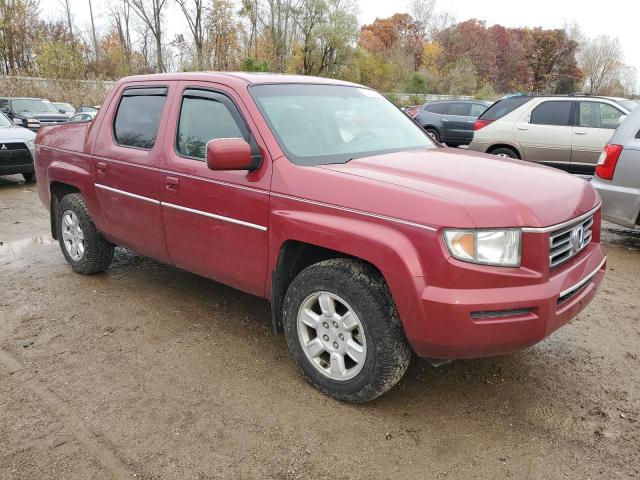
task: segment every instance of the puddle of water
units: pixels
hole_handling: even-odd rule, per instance
[[[9,259],[14,259],[21,255],[23,251],[28,250],[34,246],[45,245],[52,245],[58,243],[48,233],[41,236],[17,240],[8,242],[0,241],[0,258]]]

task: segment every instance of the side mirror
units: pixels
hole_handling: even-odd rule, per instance
[[[12,120],[15,125],[24,125],[24,123],[22,119],[18,118],[15,118]]]
[[[627,117],[627,115],[621,115],[618,120],[618,125],[622,124],[623,122]]]
[[[9,107],[5,106],[1,108],[1,111],[4,113],[9,114],[10,112],[10,111]]]
[[[248,170],[252,168],[252,153],[250,145],[244,139],[238,138],[221,138],[219,139],[213,139],[208,142],[206,148],[206,159],[208,168],[212,170]]]

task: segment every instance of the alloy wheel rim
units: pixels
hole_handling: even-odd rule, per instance
[[[61,234],[65,248],[70,257],[75,261],[79,261],[84,256],[85,250],[84,236],[79,219],[75,213],[69,209],[63,212],[61,224]]]
[[[362,323],[353,309],[344,299],[332,293],[324,291],[319,291],[308,296],[302,303],[299,309],[297,319],[297,329],[300,344],[307,358],[318,372],[335,381],[347,381],[357,376],[364,366],[367,352],[367,346]]]

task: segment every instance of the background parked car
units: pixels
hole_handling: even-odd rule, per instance
[[[95,116],[97,112],[85,112],[83,113],[77,113],[73,115],[69,118],[68,123],[83,123],[91,121]]]
[[[52,102],[52,104],[56,107],[59,112],[68,116],[69,117],[73,115],[76,111],[75,107],[68,103],[60,102]]]
[[[76,113],[97,113],[100,108],[100,106],[88,106],[84,105],[86,106],[80,106],[76,109]]]
[[[468,100],[434,102],[423,105],[415,118],[416,122],[424,128],[438,141],[452,147],[469,144],[473,137],[473,128],[475,121],[492,103],[487,102]]]
[[[592,182],[593,186],[597,189],[603,199],[602,216],[607,220],[630,228],[634,228],[640,225],[640,109],[635,109],[631,114],[618,128],[600,156]]]
[[[413,105],[404,108],[405,113],[412,118],[415,118],[419,112],[422,106],[423,105]]]
[[[37,131],[41,126],[54,125],[67,122],[68,116],[61,113],[58,110],[52,103],[47,100],[38,98],[19,97],[5,97],[0,99],[0,109],[15,124]]]
[[[637,104],[625,106],[623,102],[604,97],[578,96],[516,96],[495,102],[475,123],[473,140],[470,145],[470,149],[487,153],[541,163],[574,173],[593,174],[600,154],[621,120],[630,113],[630,108]]]
[[[31,182],[35,179],[33,158],[35,133],[25,128],[16,125],[4,114],[0,112],[0,175],[5,175],[22,174],[26,182]]]

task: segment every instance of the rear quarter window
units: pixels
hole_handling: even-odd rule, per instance
[[[442,114],[446,113],[448,109],[450,104],[446,103],[434,103],[432,104],[428,104],[424,107],[424,111],[430,112],[431,113]]]
[[[531,97],[519,96],[500,100],[489,107],[480,117],[481,119],[488,120],[498,120],[509,114],[521,106],[527,103],[531,100]]]

